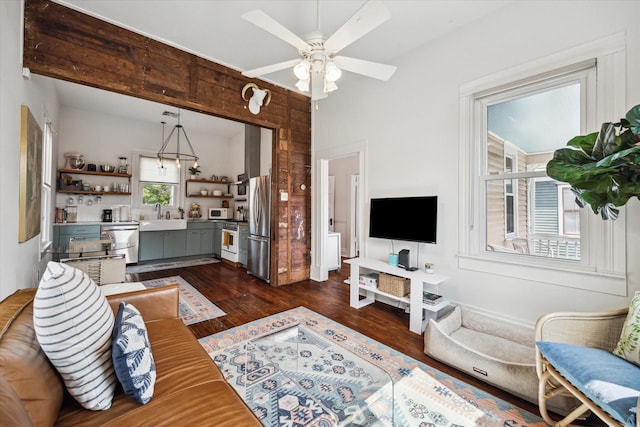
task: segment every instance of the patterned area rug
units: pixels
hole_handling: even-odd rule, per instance
[[[191,285],[179,276],[168,277],[143,281],[141,283],[147,288],[154,288],[174,284],[178,284],[179,290],[179,308],[180,316],[186,325],[192,324],[226,315],[227,314],[206,298]]]
[[[186,267],[209,264],[218,263],[221,261],[211,257],[203,258],[185,260],[168,262],[163,262],[126,266],[126,274],[139,273]]]
[[[202,345],[222,371],[226,379],[245,400],[266,426],[286,425],[291,427],[340,425],[361,426],[400,426],[437,427],[486,426],[547,426],[540,418],[394,350],[357,332],[303,307],[294,309],[200,339]],[[372,374],[369,363],[381,368],[391,377],[392,385],[372,388]],[[296,325],[303,326],[297,330],[297,340],[269,338],[265,345],[265,337],[277,331],[294,330]]]

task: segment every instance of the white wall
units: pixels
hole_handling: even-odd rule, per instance
[[[23,243],[18,243],[18,197],[20,146],[20,112],[21,104],[27,105],[41,128],[43,128],[43,116],[45,108],[57,128],[58,102],[52,87],[49,83],[32,75],[30,80],[22,78],[21,53],[21,0],[2,0],[0,4],[0,182],[0,300],[11,294],[17,289],[37,286],[38,281],[48,258],[41,259],[39,248],[39,235]],[[54,147],[57,139],[54,135]]]
[[[363,173],[367,181],[366,201],[373,197],[435,194],[439,196],[438,245],[421,244],[419,265],[433,261],[437,270],[451,278],[440,290],[449,298],[525,322],[533,322],[543,313],[561,310],[593,310],[617,308],[628,305],[630,298],[640,287],[640,248],[635,244],[640,236],[640,202],[633,200],[627,206],[627,264],[629,297],[621,297],[505,277],[498,274],[483,274],[458,269],[458,197],[459,91],[460,85],[503,70],[619,32],[626,32],[627,102],[628,108],[640,102],[640,26],[637,19],[640,14],[640,1],[565,1],[543,2],[517,2],[397,60],[398,71],[388,83],[344,75],[338,90],[323,101],[314,118],[314,153],[361,140],[367,140],[367,164]],[[368,257],[385,259],[391,244],[375,239],[364,239]],[[417,244],[402,244],[415,255]],[[401,216],[404,221],[416,214],[406,213]],[[367,203],[363,213],[366,221],[369,207]]]
[[[83,154],[86,163],[118,165],[118,157],[123,156],[128,158],[131,173],[134,152],[146,152],[152,156],[159,150],[162,137],[161,116],[156,123],[149,123],[82,109],[62,106],[61,111],[61,119],[59,135],[59,151],[56,167],[62,167],[65,161],[63,153],[72,152]],[[210,179],[212,175],[227,176],[233,181],[244,169],[244,128],[234,137],[227,139],[216,139],[206,134],[199,133],[185,127],[193,147],[200,160],[200,178]],[[137,208],[134,200],[128,196],[103,196],[101,205],[86,206],[88,197],[84,197],[84,205],[78,205],[78,221],[99,220],[102,209],[118,205],[132,205],[132,214],[152,215],[152,211]],[[181,187],[182,197],[180,204],[186,212],[192,202],[199,203],[204,216],[208,207],[220,207],[223,199],[199,198],[185,198],[185,189]],[[190,183],[188,188],[190,193],[197,193],[202,189],[227,191],[227,187],[204,184]],[[87,183],[104,185],[115,181],[105,177],[75,176]],[[69,194],[58,194],[56,204],[60,207],[66,205]],[[165,130],[165,137],[169,135],[176,121],[166,120],[167,124]],[[183,173],[188,173],[183,162]],[[235,186],[230,187],[231,192],[235,193]],[[175,135],[170,144],[175,144]],[[73,196],[76,204],[78,196]],[[190,166],[191,162],[186,162],[186,166]],[[136,182],[134,175],[132,185]]]
[[[341,256],[345,256],[349,255],[351,218],[349,209],[350,205],[351,187],[351,175],[358,175],[359,161],[357,154],[345,157],[329,160],[329,175],[335,177],[335,204],[334,231],[341,233]]]

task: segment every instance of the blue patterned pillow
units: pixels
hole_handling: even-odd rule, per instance
[[[141,404],[145,404],[152,399],[156,377],[156,370],[145,325],[141,314],[133,305],[122,302],[119,307],[115,322],[112,341],[112,351],[113,363],[117,377],[123,387],[125,393]]]

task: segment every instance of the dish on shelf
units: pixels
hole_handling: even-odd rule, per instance
[[[223,194],[221,190],[214,190],[213,193],[214,196],[222,196],[222,194]]]

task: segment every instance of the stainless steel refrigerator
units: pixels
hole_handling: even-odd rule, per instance
[[[270,215],[271,211],[270,176],[257,176],[249,179],[249,201],[248,205],[249,213],[249,238],[247,268],[248,273],[269,282],[270,278],[270,226],[271,220]]]

